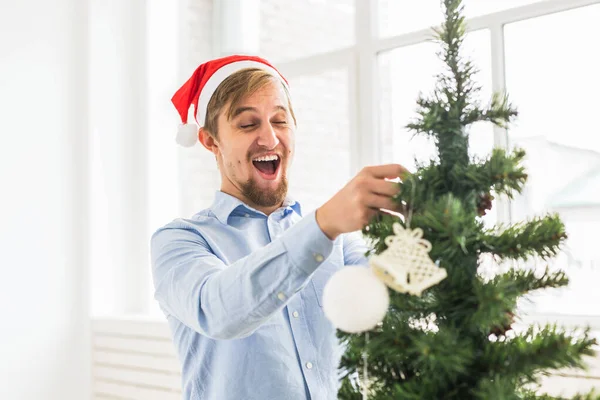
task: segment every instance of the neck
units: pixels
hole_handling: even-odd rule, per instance
[[[267,207],[258,205],[253,202],[248,198],[242,194],[239,190],[232,190],[228,188],[222,186],[220,190],[222,192],[230,195],[238,199],[243,202],[250,207],[262,212],[268,216],[283,205],[283,201],[276,204],[277,205]]]

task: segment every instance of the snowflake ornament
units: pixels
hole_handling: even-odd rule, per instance
[[[430,242],[422,238],[424,232],[419,227],[413,230],[404,228],[399,222],[393,224],[394,235],[386,237],[385,242],[388,248],[380,254],[371,257],[369,263],[377,277],[390,287],[398,292],[420,296],[424,290],[438,283],[447,276],[446,270],[437,266],[428,255],[432,247]]]

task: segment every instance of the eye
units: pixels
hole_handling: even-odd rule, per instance
[[[240,128],[245,129],[251,128],[256,126],[256,124],[252,123],[253,124],[249,124],[241,125]]]
[[[284,125],[282,124],[287,124],[287,121],[273,121],[274,124],[279,124]]]

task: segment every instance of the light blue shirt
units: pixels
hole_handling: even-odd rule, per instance
[[[246,205],[235,197],[218,191],[213,205],[189,219],[176,219],[155,232],[151,240],[151,251],[155,296],[168,321],[182,366],[183,399],[199,400],[337,400],[339,362],[344,350],[337,339],[335,329],[323,312],[322,295],[324,287],[330,276],[344,265],[357,264],[366,265],[364,240],[358,235],[341,235],[335,241],[329,240],[317,224],[314,211],[302,218],[300,204],[288,198],[283,206],[268,216]]]

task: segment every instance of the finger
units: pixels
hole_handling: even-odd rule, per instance
[[[402,204],[397,203],[390,197],[371,193],[365,198],[366,202],[366,206],[373,209],[385,209],[396,212],[401,212],[403,208]]]
[[[372,179],[369,183],[369,185],[371,192],[377,194],[385,196],[392,197],[396,196],[400,191],[400,187],[397,182],[392,182],[379,179]]]
[[[405,177],[409,172],[406,168],[399,164],[385,164],[383,165],[373,166],[365,168],[365,171],[375,178],[389,178],[387,179],[401,178]]]

